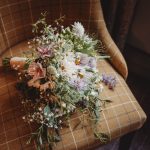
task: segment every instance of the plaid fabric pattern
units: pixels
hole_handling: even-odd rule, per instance
[[[75,21],[79,21],[82,22],[88,32],[95,33],[102,39],[107,51],[111,57],[111,63],[125,79],[127,76],[127,67],[124,59],[114,42],[112,40],[106,28],[101,7],[99,0],[24,0],[0,0],[0,53],[2,57],[7,56],[19,56],[27,47],[26,42],[19,43],[22,41],[32,38],[31,29],[31,23],[33,23],[39,18],[41,11],[46,11],[49,13],[47,17],[48,22],[51,23],[55,19],[66,14],[66,18],[64,24],[66,26]],[[107,133],[110,135],[111,140],[121,136],[129,132],[137,129],[141,127],[146,119],[146,116],[126,84],[124,80],[112,67],[107,61],[101,61],[99,64],[100,72],[115,75],[118,83],[116,89],[113,91],[108,90],[106,86],[101,98],[111,99],[113,102],[106,107],[101,114],[101,121],[99,125],[99,131]],[[0,142],[0,149],[9,149],[24,150],[28,149],[35,150],[35,144],[25,145],[30,133],[37,127],[34,125],[29,125],[22,121],[22,115],[25,113],[20,103],[17,92],[14,87],[16,80],[15,74],[12,72],[4,72],[1,67],[0,72]],[[71,150],[72,149],[92,149],[100,145],[99,141],[95,139],[90,125],[87,121],[87,114],[76,113],[69,121],[69,128],[65,128],[61,131],[62,137],[62,141],[56,144],[55,149]],[[83,118],[83,115],[85,119],[83,129],[79,123]]]
[[[112,100],[113,102],[104,107],[101,113],[101,117],[100,122],[98,126],[98,131],[106,133],[110,136],[110,140],[115,139],[127,133],[140,128],[146,120],[146,116],[142,109],[131,92],[124,80],[112,67],[109,63],[103,60],[98,63],[99,71],[107,74],[116,76],[117,80],[117,84],[114,91],[108,89],[108,87],[104,85],[104,89],[105,89],[102,93],[101,98],[108,99]],[[31,149],[32,150],[36,149],[34,143],[29,144],[31,145],[26,145],[26,142],[29,136],[30,132],[35,131],[36,127],[33,123],[30,125],[22,121],[22,116],[25,112],[21,105],[21,103],[18,97],[18,94],[15,88],[16,78],[14,72],[4,72],[1,67],[0,74],[0,134],[0,149],[6,149],[27,150]],[[88,119],[88,113],[75,113],[69,121],[69,126],[61,130],[62,140],[61,142],[57,143],[54,149],[58,150],[74,150],[89,149],[93,149],[101,145],[100,140],[96,140],[93,134],[92,127]],[[12,50],[11,54],[14,56],[18,56],[26,49],[28,49],[27,42],[23,42],[13,47],[12,46]],[[3,57],[10,55],[8,50]],[[81,119],[83,122],[83,124],[80,124]]]
[[[103,42],[109,55],[111,56],[111,62],[113,65],[124,78],[126,78],[128,73],[126,63],[122,55],[113,41],[110,36],[106,28],[100,3],[100,0],[42,0],[44,1],[38,0],[1,0],[0,3],[0,54],[9,49],[14,45],[24,40],[32,37],[31,28],[32,30],[31,24],[35,22],[39,17],[41,12],[46,11],[48,12],[47,21],[50,23],[61,16],[65,15],[66,17],[64,25],[69,25],[75,21],[79,21],[82,22],[88,32],[96,34]],[[10,52],[11,55],[11,50]]]

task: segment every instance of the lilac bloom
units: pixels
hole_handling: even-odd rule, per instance
[[[90,57],[88,64],[88,66],[92,68],[96,68],[96,58],[92,57]]]
[[[108,85],[109,89],[114,89],[114,87],[115,87],[117,82],[115,77],[110,75],[111,76],[108,76],[104,74],[102,74],[102,82],[106,84],[104,85]]]
[[[78,79],[72,79],[69,83],[73,86],[79,91],[81,91],[86,90],[87,86],[87,84],[84,80]]]
[[[80,64],[83,65],[87,65],[89,61],[89,58],[87,54],[82,54],[80,57]]]
[[[116,85],[116,80],[112,80],[108,85],[109,89],[114,89],[114,88]]]

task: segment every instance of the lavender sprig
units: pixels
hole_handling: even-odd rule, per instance
[[[117,83],[116,78],[115,76],[110,75],[102,74],[102,82],[106,85],[108,85],[108,88],[113,90],[115,87]]]

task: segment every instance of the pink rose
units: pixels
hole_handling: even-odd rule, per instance
[[[30,64],[27,72],[28,72],[29,75],[33,77],[33,79],[37,79],[44,78],[46,74],[46,69],[42,67],[41,63],[36,63],[34,62]]]

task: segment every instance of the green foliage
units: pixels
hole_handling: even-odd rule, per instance
[[[97,139],[99,139],[102,144],[105,144],[110,141],[110,138],[107,134],[103,133],[99,133],[95,132],[94,134]]]
[[[10,59],[12,59],[7,57],[2,59],[2,64],[4,67],[9,69],[10,67]]]
[[[41,17],[37,22],[33,24],[33,33],[35,34],[35,38],[31,42],[33,50],[31,58],[27,57],[28,58],[24,67],[20,81],[16,86],[18,90],[22,92],[23,98],[23,104],[27,112],[25,117],[29,123],[30,122],[35,121],[40,126],[35,133],[32,133],[31,137],[28,142],[29,143],[34,139],[37,145],[37,149],[42,150],[48,145],[51,150],[53,143],[60,141],[61,139],[59,132],[59,130],[62,125],[61,121],[68,120],[73,112],[76,110],[83,112],[86,108],[89,112],[93,124],[96,125],[100,119],[100,115],[101,107],[108,103],[112,101],[108,100],[102,100],[98,97],[100,93],[97,86],[101,81],[98,72],[92,68],[85,68],[85,73],[91,73],[93,77],[87,77],[87,81],[88,85],[85,90],[79,90],[74,86],[69,83],[68,78],[64,76],[59,72],[62,66],[61,60],[67,57],[68,53],[65,52],[72,52],[74,55],[77,51],[78,52],[85,54],[90,58],[93,56],[97,57],[98,45],[99,41],[91,37],[84,32],[82,36],[76,35],[72,27],[62,27],[60,23],[63,21],[64,17],[61,17],[53,22],[58,25],[57,28],[51,27],[54,25],[48,25],[46,22],[46,13],[43,13]],[[32,62],[40,64],[42,68],[38,68],[38,74],[41,74],[44,69],[47,75],[35,79],[27,70]],[[47,48],[52,51],[52,56],[50,57],[40,55],[38,49],[39,47],[44,49],[44,55]],[[95,132],[95,136],[103,142],[107,142],[108,136],[103,133]],[[9,64],[10,58],[3,59],[3,63],[6,67],[10,65]],[[78,68],[78,72],[75,72],[78,78],[82,79],[82,76],[78,76],[80,72]],[[32,81],[33,81],[33,85],[29,87],[28,81]],[[99,56],[99,58],[106,58],[106,56]],[[78,24],[80,27],[82,30],[82,25]],[[43,86],[49,88],[40,88]],[[34,72],[35,68],[30,72]],[[75,55],[74,56],[75,60],[77,59]]]

